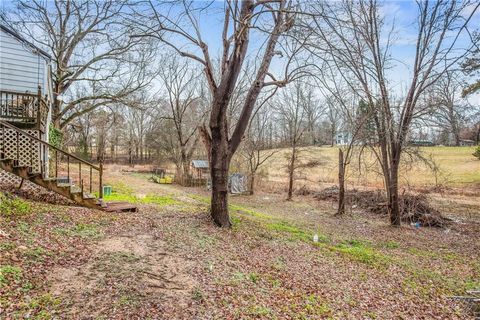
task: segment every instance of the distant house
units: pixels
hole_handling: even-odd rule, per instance
[[[205,179],[209,178],[209,164],[207,160],[192,160],[191,163],[191,172],[193,177],[197,179]]]
[[[460,146],[473,146],[475,145],[475,141],[466,139],[460,139]]]
[[[423,140],[418,139],[414,140],[409,140],[409,145],[414,146],[434,146],[435,144],[430,140]]]
[[[335,144],[338,145],[346,145],[350,144],[352,140],[352,136],[350,132],[344,131],[340,131],[342,132],[338,132],[335,137]]]

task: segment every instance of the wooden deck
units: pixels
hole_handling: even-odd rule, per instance
[[[8,122],[22,129],[38,129],[43,131],[46,130],[46,125],[48,113],[48,107],[47,103],[40,94],[40,90],[38,94],[4,91],[0,91],[0,119]]]
[[[104,210],[108,212],[138,212],[138,207],[133,204],[126,202],[116,201],[114,202],[108,202],[106,203],[106,207],[104,207]]]

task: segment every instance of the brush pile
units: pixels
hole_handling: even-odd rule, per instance
[[[427,199],[424,195],[418,194],[403,194],[399,196],[399,204],[403,222],[418,224],[422,226],[434,227],[445,228],[451,220],[442,216],[440,212],[429,204]],[[386,196],[380,191],[362,191],[354,189],[346,192],[346,203],[353,207],[356,206],[376,214],[385,215],[388,213],[387,202]],[[314,197],[319,200],[334,201],[338,201],[338,187],[334,186],[325,189],[315,194]]]

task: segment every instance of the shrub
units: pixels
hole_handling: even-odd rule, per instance
[[[22,215],[29,213],[31,209],[30,205],[22,199],[13,197],[2,193],[0,193],[0,214],[7,217],[11,217],[15,216]]]
[[[480,159],[480,146],[477,146],[473,154],[473,156],[475,156],[479,161]]]

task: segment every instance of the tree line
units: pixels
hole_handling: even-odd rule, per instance
[[[398,171],[410,140],[436,139],[440,143],[461,144],[462,138],[479,141],[480,132],[480,107],[469,100],[478,90],[479,32],[474,29],[480,4],[474,1],[423,1],[415,3],[415,17],[409,31],[411,36],[405,50],[410,59],[399,62],[399,31],[383,2],[373,0],[349,1],[300,1],[272,0],[212,2],[178,1],[20,1],[0,14],[1,20],[50,53],[53,58],[53,75],[52,127],[64,135],[64,144],[87,157],[126,154],[129,162],[161,159],[174,162],[180,182],[189,176],[189,164],[194,154],[202,155],[209,160],[212,184],[211,215],[214,222],[221,227],[231,227],[228,211],[228,176],[233,160],[243,158],[249,171],[252,192],[257,171],[280,147],[288,147],[289,199],[292,195],[295,171],[304,166],[318,165],[318,158],[307,162],[298,161],[302,145],[341,144],[339,156],[339,179],[341,194],[344,189],[344,173],[357,146],[371,150],[380,166],[388,201],[388,211],[392,225],[400,225]],[[400,86],[393,71],[400,66],[407,69]],[[206,23],[213,18],[222,22],[214,28]],[[344,201],[339,200],[339,213],[344,212]]]

